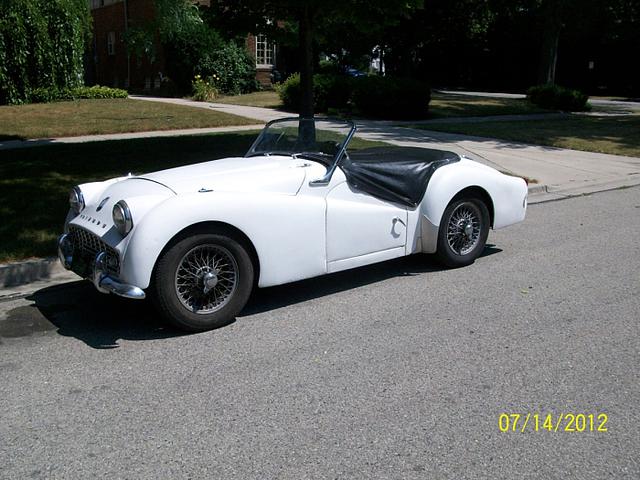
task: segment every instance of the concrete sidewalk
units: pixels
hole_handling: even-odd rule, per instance
[[[462,91],[452,90],[435,90],[439,93],[450,95],[470,96],[492,98],[517,99],[522,99],[526,98],[526,94],[522,93],[511,93],[489,92]],[[615,108],[623,108],[640,111],[640,102],[624,100],[594,99],[590,98],[589,101],[592,105]]]

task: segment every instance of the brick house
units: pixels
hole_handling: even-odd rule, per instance
[[[155,46],[156,53],[153,63],[147,58],[138,58],[134,55],[129,55],[124,44],[124,36],[128,26],[141,25],[153,20],[156,13],[154,0],[88,0],[93,22],[93,42],[91,55],[86,68],[85,77],[87,84],[97,84],[128,89],[152,91],[160,88],[161,80],[167,69],[165,57],[161,44],[156,39]],[[264,86],[270,86],[276,59],[276,47],[262,35],[248,35],[246,42],[247,49],[256,60],[256,79]],[[210,0],[198,0],[199,5],[208,5]]]

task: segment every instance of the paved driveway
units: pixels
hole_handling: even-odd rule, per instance
[[[639,332],[640,302],[638,233],[640,229],[640,191],[639,187],[532,206],[526,223],[491,234],[487,253],[469,268],[445,271],[426,258],[416,257],[261,291],[234,324],[216,331],[185,336],[164,328],[146,306],[99,295],[83,282],[41,290],[28,299],[0,303],[0,477],[5,478],[463,478],[639,478],[640,340]],[[499,432],[498,417],[501,413],[608,414],[607,432]]]

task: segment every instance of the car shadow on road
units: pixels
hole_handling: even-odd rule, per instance
[[[14,331],[12,336],[25,336],[29,334],[29,326],[41,331],[52,330],[63,336],[76,338],[92,348],[101,349],[119,348],[118,340],[153,340],[174,337],[184,334],[164,324],[157,313],[148,302],[127,300],[113,295],[105,295],[98,293],[90,283],[85,281],[79,281],[41,289],[26,298],[33,301],[33,305],[21,307],[8,314],[9,321],[12,316],[22,317],[20,324],[25,325],[23,333]]]
[[[79,281],[41,289],[26,298],[34,304],[17,308],[7,313],[7,318],[2,324],[0,336],[9,337],[22,337],[40,333],[55,332],[59,335],[76,338],[94,349],[111,349],[119,347],[119,340],[139,341],[164,339],[181,336],[186,334],[165,324],[148,301],[134,301],[98,293],[89,282]],[[279,286],[256,290],[239,318],[270,311],[336,293],[377,283],[391,278],[417,275],[444,270],[430,255],[413,255],[407,257]],[[482,256],[489,256],[503,251],[493,245],[487,245]]]
[[[380,263],[279,286],[260,289],[255,291],[240,317],[256,314],[292,305],[317,298],[383,281],[392,278],[417,275],[425,273],[441,271],[446,269],[436,262],[432,255],[417,254]],[[502,250],[488,243],[480,257],[484,257],[498,253]]]

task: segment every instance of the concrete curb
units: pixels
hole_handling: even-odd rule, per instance
[[[7,264],[0,264],[0,289],[17,286],[48,278],[66,272],[56,257],[50,257],[42,259],[31,259],[20,262],[14,262]]]
[[[530,195],[534,195],[542,193],[547,193],[548,189],[546,185],[538,184],[532,184],[528,185],[528,194]]]

